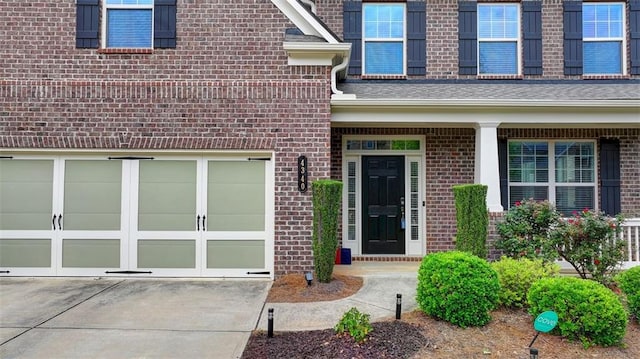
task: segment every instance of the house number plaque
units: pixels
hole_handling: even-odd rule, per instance
[[[301,192],[306,192],[308,188],[308,165],[307,167],[308,162],[306,156],[299,156],[297,161],[298,167],[298,190]]]

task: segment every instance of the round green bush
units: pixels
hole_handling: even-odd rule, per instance
[[[497,307],[498,295],[500,288],[497,274],[485,260],[466,252],[452,251],[429,254],[424,258],[418,271],[417,302],[421,310],[428,315],[444,320],[461,327],[486,325],[491,319],[489,312]]]
[[[542,259],[533,260],[526,258],[515,259],[504,256],[498,261],[491,263],[492,268],[497,272],[500,283],[501,289],[499,293],[499,304],[508,307],[522,308],[527,304],[526,299],[526,294],[533,283],[539,279],[556,276],[560,270],[560,266],[555,263],[544,262]]]
[[[620,344],[625,335],[628,321],[626,312],[618,297],[607,287],[595,281],[572,277],[559,277],[557,278],[545,278],[533,283],[527,295],[529,313],[535,317],[544,311],[553,310],[558,314],[558,324],[553,333],[562,335],[572,340],[580,340],[585,348],[593,344],[608,346]]]
[[[640,266],[637,266],[619,273],[615,278],[615,281],[626,296],[630,313],[635,316],[636,320],[640,321]]]

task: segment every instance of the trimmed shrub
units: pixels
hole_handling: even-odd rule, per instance
[[[504,220],[496,224],[496,230],[500,237],[496,240],[495,247],[505,255],[512,258],[520,258],[524,257],[532,259],[540,258],[546,261],[552,261],[558,258],[558,253],[548,240],[551,229],[560,219],[560,215],[549,201],[536,201],[532,199],[520,202],[516,202],[514,206],[509,209],[505,215]]]
[[[637,266],[624,271],[615,276],[615,280],[618,285],[626,297],[630,313],[635,316],[636,320],[640,321],[640,266]]]
[[[468,184],[453,186],[455,200],[457,229],[455,245],[457,250],[469,252],[481,258],[486,258],[487,254],[486,241],[488,233],[488,214],[486,202],[487,186],[478,184]]]
[[[497,307],[498,295],[500,288],[497,274],[485,260],[466,252],[452,251],[446,252],[433,253],[424,257],[418,272],[418,279],[416,300],[421,310],[428,315],[444,320],[461,327],[474,326],[482,326],[488,323],[491,319],[489,312]]]
[[[593,344],[608,346],[620,344],[625,335],[628,321],[627,314],[622,304],[617,296],[605,286],[597,282],[574,277],[560,277],[556,278],[546,278],[533,283],[527,295],[529,313],[535,317],[544,311],[553,310],[558,314],[558,325],[552,332],[566,337],[572,340],[580,340],[585,348]]]
[[[543,262],[541,259],[533,260],[525,258],[515,259],[504,256],[498,261],[491,263],[492,268],[497,272],[500,283],[501,289],[499,293],[499,304],[508,307],[523,308],[527,303],[526,295],[532,284],[539,279],[556,276],[560,271],[560,266],[555,263]]]
[[[314,181],[312,184],[313,202],[313,226],[312,243],[313,247],[315,271],[318,281],[325,283],[330,283],[335,262],[335,256],[338,245],[338,236],[339,211],[341,206],[342,186],[342,182],[328,179]]]
[[[346,332],[357,342],[363,342],[367,336],[373,329],[372,325],[370,323],[370,314],[361,313],[357,308],[353,307],[348,311],[346,311],[334,329],[338,335]]]

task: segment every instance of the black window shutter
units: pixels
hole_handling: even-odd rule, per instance
[[[176,0],[155,0],[154,5],[154,48],[176,48],[176,13],[177,9],[176,4]]]
[[[629,16],[630,38],[630,61],[631,63],[630,74],[636,75],[640,75],[640,0],[629,0]]]
[[[99,30],[99,0],[77,0],[76,7],[76,48],[98,48]]]
[[[352,44],[350,62],[348,72],[349,75],[361,75],[362,71],[362,1],[344,1],[343,6],[343,38]]]
[[[508,144],[507,139],[498,139],[498,150],[499,172],[500,184],[501,204],[504,210],[508,210],[509,206],[508,189],[508,161],[507,157],[508,153]]]
[[[601,139],[600,144],[600,183],[601,185],[600,210],[609,215],[618,215],[621,211],[620,184],[620,145],[618,140],[614,139]]]
[[[564,1],[563,5],[564,13],[564,75],[582,75],[583,71],[583,62],[582,19],[582,1]]]
[[[474,1],[460,1],[458,10],[459,32],[458,30],[459,42],[459,74],[464,75],[473,75],[477,74],[477,3]]]
[[[542,21],[541,17],[542,1],[522,1],[523,43],[523,71],[525,75],[542,75],[543,71],[542,62]]]
[[[426,1],[416,1],[414,2],[407,2],[407,75],[426,75]]]

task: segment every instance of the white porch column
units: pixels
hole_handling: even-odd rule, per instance
[[[487,198],[487,207],[490,212],[502,212],[503,210],[501,203],[498,150],[497,129],[499,122],[493,122],[491,123],[477,123],[475,127],[476,131],[475,158],[475,176],[474,180],[476,184],[488,185]]]

